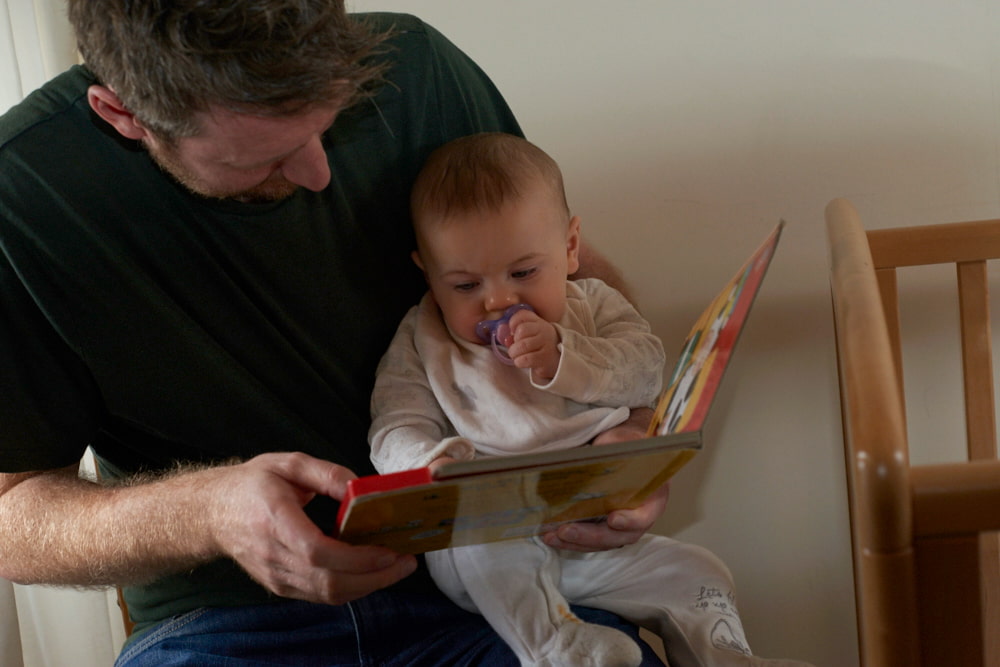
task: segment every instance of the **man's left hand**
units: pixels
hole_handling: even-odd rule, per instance
[[[670,480],[647,498],[643,504],[633,509],[617,510],[610,513],[605,521],[598,523],[581,522],[565,524],[546,534],[543,539],[549,547],[584,552],[608,550],[635,543],[652,527],[665,510],[669,498]],[[627,421],[599,436],[595,441],[596,446],[646,437],[648,426],[652,419],[653,411],[646,408],[632,410]]]

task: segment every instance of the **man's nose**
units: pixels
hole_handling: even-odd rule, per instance
[[[331,174],[321,137],[317,135],[287,159],[282,165],[281,170],[284,177],[290,182],[313,191],[323,190],[330,182]]]

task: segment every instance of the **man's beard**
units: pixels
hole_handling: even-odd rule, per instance
[[[179,160],[172,149],[152,146],[143,141],[149,155],[164,173],[194,194],[204,197],[225,200],[233,200],[245,203],[266,203],[278,201],[288,198],[300,187],[287,180],[277,172],[263,182],[249,189],[235,191],[219,189],[208,185]]]

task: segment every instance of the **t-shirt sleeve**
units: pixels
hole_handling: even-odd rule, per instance
[[[439,71],[438,106],[459,128],[465,121],[470,132],[481,131],[500,131],[521,135],[522,131],[506,101],[487,74],[460,49],[432,27],[428,26],[428,37],[437,57],[434,62]]]
[[[86,369],[44,318],[4,258],[0,254],[0,397],[0,438],[3,442],[0,472],[20,472],[64,467],[78,461],[97,428],[100,405],[99,394]]]
[[[522,131],[505,99],[486,73],[455,44],[433,27],[410,15],[395,14],[378,16],[379,24],[392,27],[395,33],[389,55],[394,63],[388,75],[388,85],[399,95],[383,96],[404,100],[407,111],[401,122],[419,126],[419,133],[412,127],[391,128],[402,135],[420,136],[424,144],[418,152],[425,154],[447,141],[470,134],[487,131],[496,131],[522,135]],[[397,119],[392,109],[382,109],[387,123],[391,124]]]

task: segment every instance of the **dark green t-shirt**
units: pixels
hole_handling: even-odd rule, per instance
[[[382,28],[394,23],[397,33],[385,55],[394,64],[377,96],[342,114],[327,134],[332,183],[320,193],[302,189],[285,201],[263,206],[198,198],[163,175],[139,146],[123,138],[88,109],[85,90],[95,80],[85,68],[74,66],[0,118],[0,411],[0,470],[11,472],[62,467],[78,461],[89,443],[110,469],[120,474],[171,467],[175,460],[209,462],[273,451],[302,451],[368,474],[369,397],[376,365],[404,313],[425,290],[424,280],[408,256],[414,246],[408,211],[408,190],[428,152],[450,139],[479,131],[521,132],[506,103],[480,69],[436,31],[409,15],[368,15]],[[197,607],[266,601],[268,595],[229,561],[126,591],[132,614],[141,625]],[[331,507],[317,509],[319,524],[332,526]]]

